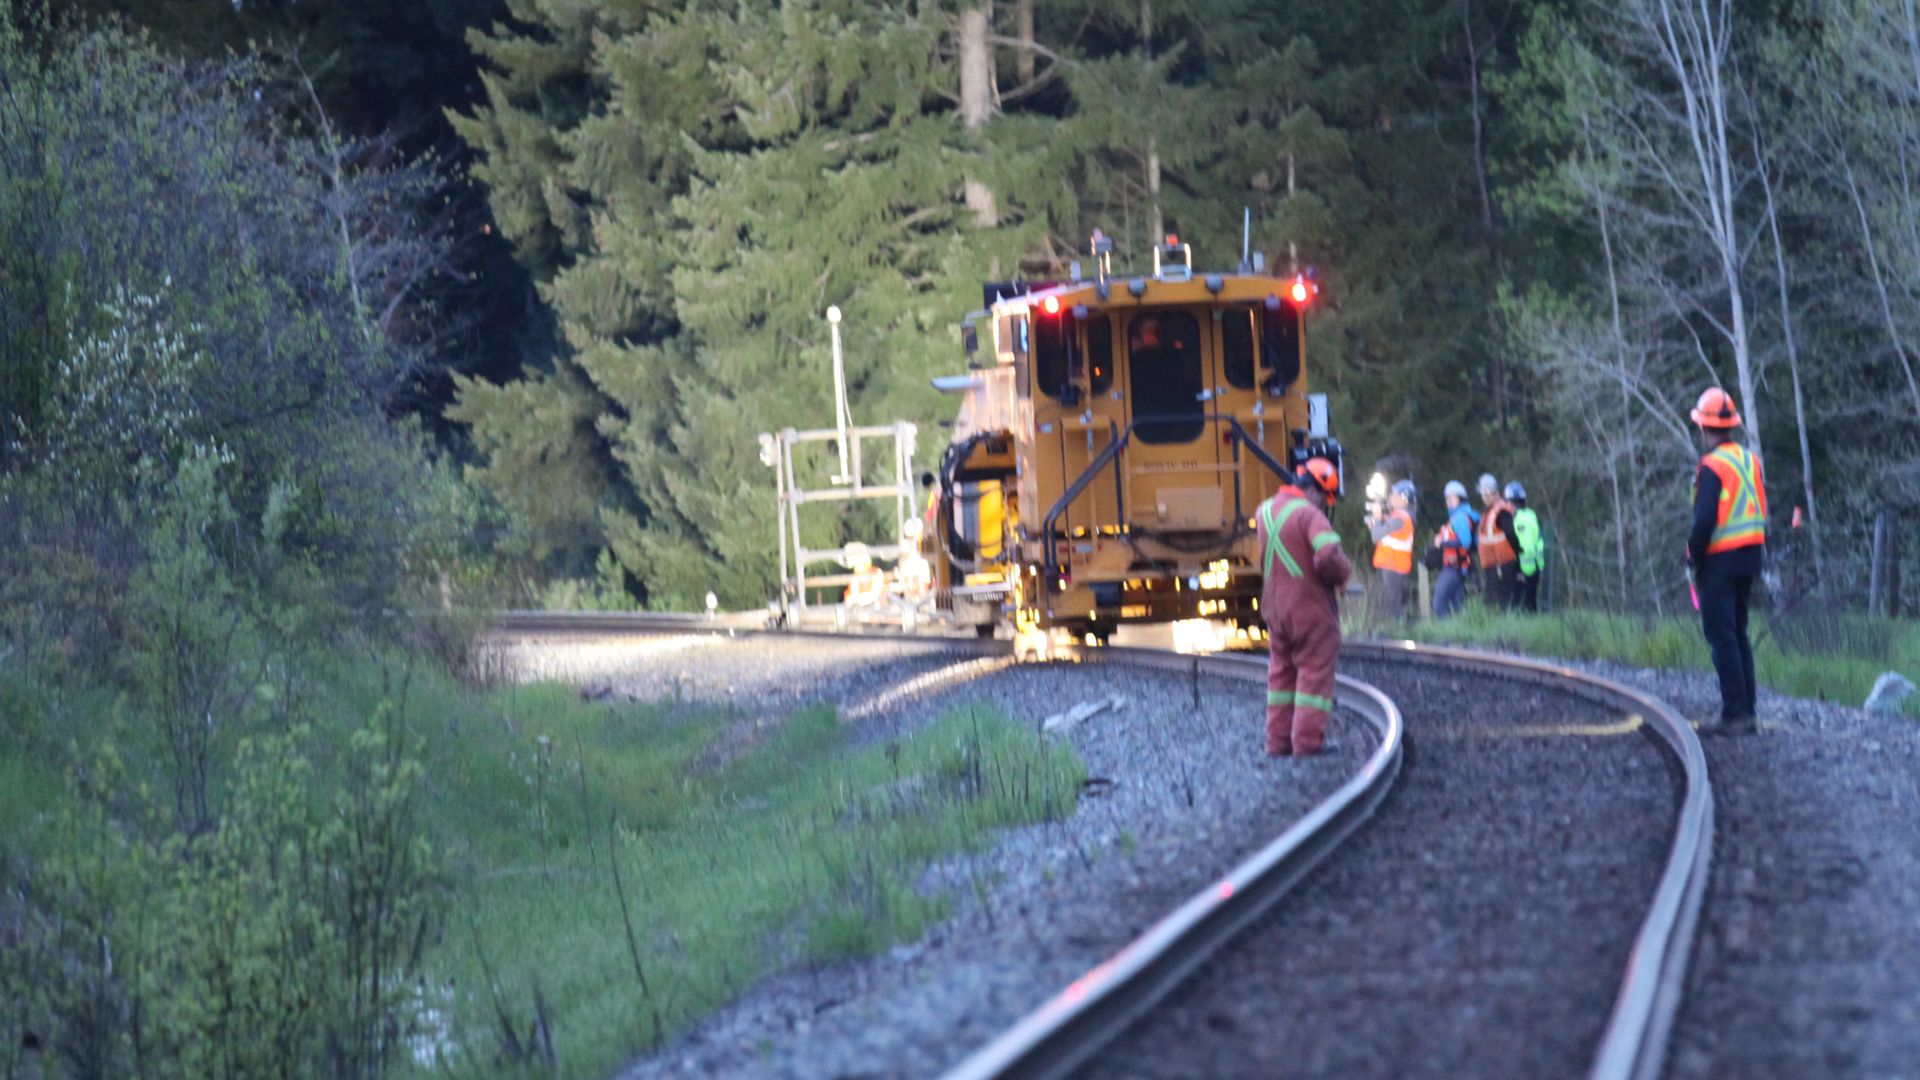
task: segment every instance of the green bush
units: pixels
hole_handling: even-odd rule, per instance
[[[8,998],[22,1003],[27,1030],[84,1074],[172,1077],[376,1076],[385,1071],[407,1018],[403,988],[437,915],[432,853],[417,828],[418,758],[389,709],[352,735],[343,787],[318,782],[304,748],[311,734],[306,728],[240,743],[231,798],[217,830],[154,839],[95,801],[80,805],[62,823],[63,840],[35,883],[41,906],[27,947],[5,950],[13,962],[0,972]],[[89,781],[105,791],[131,777],[105,749]]]

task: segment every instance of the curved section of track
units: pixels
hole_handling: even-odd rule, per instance
[[[1413,782],[1383,808],[1381,825],[1347,847],[1289,903],[1276,902],[1380,804],[1399,769],[1402,739],[1391,701],[1363,684],[1343,683],[1342,708],[1357,709],[1380,736],[1367,767],[1323,806],[950,1073],[950,1077],[1061,1076],[1091,1059],[1087,1075],[1436,1075],[1445,1077],[1588,1074],[1601,1080],[1654,1077],[1661,1069],[1701,904],[1712,850],[1712,800],[1702,748],[1686,721],[1653,697],[1570,669],[1461,650],[1372,641],[1348,645],[1341,665],[1383,686],[1408,709]],[[503,628],[544,632],[766,633],[755,616],[587,616],[517,613]],[[1262,661],[1243,657],[1195,658],[1116,648],[1090,658],[1258,680]],[[954,650],[1001,655],[1006,643],[955,641]],[[1187,974],[1195,975],[1162,1007],[1127,1029]],[[1232,948],[1210,963],[1206,956],[1231,937]],[[1647,735],[1665,755],[1647,753]]]
[[[1711,857],[1711,796],[1699,742],[1683,719],[1651,696],[1571,670],[1467,651],[1361,642],[1348,648],[1341,665],[1385,689],[1408,712],[1410,764],[1375,826],[1346,847],[1302,890],[1259,917],[1211,962],[1202,958],[1222,937],[1196,932],[1188,943],[1170,939],[1165,922],[1064,993],[1115,979],[1137,950],[1182,954],[1176,966],[1195,975],[1142,1021],[1100,1049],[1090,1045],[1123,1024],[1082,1022],[1090,1041],[1015,1053],[1066,1008],[1058,999],[971,1059],[950,1077],[1060,1076],[1086,1061],[1082,1075],[1159,1077],[1421,1075],[1444,1077],[1589,1074],[1606,1080],[1659,1074]],[[1117,1012],[1129,1011],[1124,992],[1111,990]],[[1215,889],[1238,888],[1236,872]],[[1648,753],[1646,734],[1666,753]]]
[[[1078,979],[1021,1022],[947,1074],[947,1080],[978,1080],[992,1076],[1058,1076],[1073,1068],[1153,1006],[1210,955],[1257,918],[1374,813],[1393,785],[1402,757],[1402,718],[1392,701],[1369,685],[1343,676],[1336,691],[1340,711],[1361,717],[1378,741],[1361,770],[1286,831],[1176,909],[1103,964]],[[1246,656],[1185,657],[1145,650],[1111,649],[1094,651],[1090,659],[1115,659],[1142,666],[1218,675],[1265,684],[1265,660]]]
[[[1465,650],[1400,643],[1365,642],[1348,645],[1348,655],[1379,661],[1419,655],[1443,666],[1479,670],[1501,677],[1558,689],[1614,711],[1636,716],[1666,749],[1679,773],[1681,786],[1669,849],[1655,892],[1636,933],[1590,1075],[1596,1080],[1648,1080],[1661,1074],[1681,995],[1711,868],[1713,841],[1713,798],[1704,749],[1690,724],[1665,702],[1639,690],[1574,669]]]

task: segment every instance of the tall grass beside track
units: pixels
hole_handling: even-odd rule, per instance
[[[1085,773],[1072,753],[985,709],[952,712],[905,741],[862,746],[829,708],[817,705],[760,731],[752,746],[724,751],[750,722],[738,716],[665,704],[600,707],[580,706],[565,687],[541,686],[506,693],[495,700],[511,715],[540,717],[537,725],[487,724],[486,744],[461,752],[458,789],[475,843],[463,853],[466,900],[441,970],[459,986],[501,985],[500,998],[467,1001],[469,1009],[500,1009],[500,1015],[470,1018],[469,1028],[535,1025],[541,1008],[551,1016],[562,1074],[596,1077],[782,967],[867,955],[913,938],[948,909],[948,898],[916,890],[918,871],[937,856],[980,848],[996,827],[1056,819],[1069,813]],[[529,1066],[542,1052],[528,1046]]]
[[[1481,647],[1539,656],[1612,661],[1636,667],[1675,670],[1712,670],[1711,659],[1697,616],[1641,617],[1580,609],[1535,615],[1494,612],[1476,602],[1451,619],[1422,621],[1399,627],[1349,625],[1349,632],[1367,631],[1382,636]],[[1799,611],[1775,620],[1756,610],[1751,625],[1759,684],[1782,694],[1860,706],[1880,674],[1891,669],[1920,682],[1920,623],[1830,611]],[[1910,698],[1904,707],[1908,715],[1920,716],[1920,701]]]
[[[864,743],[826,706],[759,718],[675,702],[586,704],[571,687],[548,684],[479,692],[417,665],[402,678],[395,659],[334,657],[306,684],[307,754],[324,790],[350,733],[386,706],[419,744],[422,825],[433,849],[442,916],[425,947],[410,1051],[395,1063],[400,1073],[602,1077],[776,970],[880,952],[918,936],[953,900],[915,887],[925,866],[942,856],[982,848],[998,827],[1059,819],[1071,812],[1085,772],[1072,751],[985,707],[956,710],[900,741]],[[56,760],[77,732],[112,731],[137,783],[159,783],[161,747],[144,745],[141,725],[114,696],[42,692],[0,666],[0,701],[20,730],[42,730],[46,739],[0,741],[0,859],[58,861],[93,841],[71,827],[84,803]],[[438,1052],[437,1066],[404,1059]]]

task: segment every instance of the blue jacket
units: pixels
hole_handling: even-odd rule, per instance
[[[1463,502],[1460,506],[1450,511],[1449,524],[1455,537],[1455,543],[1448,546],[1470,553],[1475,550],[1475,531],[1481,519],[1481,515]]]

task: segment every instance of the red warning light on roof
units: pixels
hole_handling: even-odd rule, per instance
[[[1290,287],[1290,297],[1297,304],[1305,304],[1311,296],[1311,288],[1303,278],[1297,276]]]
[[[1058,314],[1061,308],[1061,302],[1057,296],[1047,296],[1042,301],[1041,305],[1044,312],[1049,315],[1054,315]]]
[[[1168,233],[1165,239],[1165,246],[1170,247],[1177,247],[1180,242],[1176,234]]]

